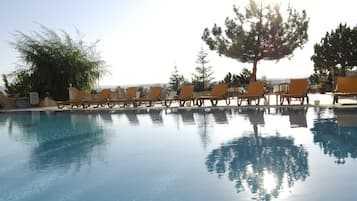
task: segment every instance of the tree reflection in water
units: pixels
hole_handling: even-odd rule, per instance
[[[209,172],[216,172],[220,178],[226,173],[230,181],[234,181],[238,193],[248,189],[254,194],[254,199],[259,200],[269,200],[273,197],[278,197],[279,193],[285,188],[293,186],[294,182],[300,180],[304,181],[309,174],[308,165],[308,152],[301,146],[296,146],[292,138],[283,137],[277,136],[263,137],[256,135],[249,135],[232,141],[228,143],[221,145],[220,148],[214,150],[207,156],[206,163]]]
[[[337,164],[344,164],[346,158],[357,158],[357,110],[349,108],[348,110],[340,109],[333,110],[334,118],[319,118],[314,122],[314,126],[311,130],[314,136],[314,143],[318,144],[325,154],[335,157]]]
[[[198,131],[204,149],[206,149],[208,145],[211,141],[210,136],[211,127],[213,127],[218,124],[228,124],[227,112],[229,114],[232,112],[228,109],[207,108],[204,109],[201,109],[197,110],[197,125],[199,130]],[[211,117],[212,116],[213,116],[214,122],[214,124]]]
[[[103,115],[99,113],[68,113],[64,112],[47,114],[42,112],[28,112],[30,113],[9,114],[9,126],[16,127],[18,132],[9,133],[10,137],[18,141],[20,141],[33,146],[30,156],[30,168],[44,170],[42,169],[55,168],[68,169],[72,167],[79,169],[81,165],[90,163],[93,152],[105,144],[105,138],[103,135],[103,127],[100,120]]]

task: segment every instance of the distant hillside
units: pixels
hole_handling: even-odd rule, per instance
[[[272,85],[276,85],[282,83],[289,83],[290,81],[290,79],[270,79],[269,82],[270,80]]]

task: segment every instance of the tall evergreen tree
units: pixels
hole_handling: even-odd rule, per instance
[[[169,79],[170,79],[169,84],[169,86],[170,90],[177,91],[181,88],[180,87],[184,81],[184,76],[180,74],[179,73],[179,72],[176,65],[174,66],[174,70],[171,75]]]
[[[253,63],[252,80],[256,80],[257,65],[260,60],[278,60],[286,57],[290,58],[293,52],[297,47],[302,48],[308,39],[307,28],[308,30],[308,20],[304,9],[301,14],[288,5],[287,12],[287,16],[285,22],[280,11],[280,6],[277,4],[264,6],[251,0],[249,4],[243,11],[233,5],[233,9],[236,16],[234,19],[226,17],[225,24],[226,28],[223,32],[222,28],[215,24],[211,30],[205,28],[202,38],[211,50],[216,50],[219,54],[243,62]]]
[[[330,74],[334,71],[338,71],[341,76],[345,76],[347,70],[357,66],[357,27],[351,28],[344,24],[340,24],[336,29],[326,33],[326,35],[321,39],[320,43],[314,45],[314,55],[310,58],[314,63],[315,70],[318,74],[322,74],[326,73]]]
[[[212,66],[210,66],[208,65],[209,61],[207,58],[208,57],[208,53],[201,47],[200,51],[198,53],[196,63],[199,65],[195,68],[196,72],[197,73],[193,74],[193,82],[195,85],[196,90],[204,90],[210,87],[211,84],[214,78],[211,76],[213,75]]]

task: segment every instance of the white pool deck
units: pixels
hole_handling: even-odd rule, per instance
[[[230,103],[231,104],[227,106],[224,100],[219,101],[217,107],[223,107],[221,108],[230,107],[246,107],[244,108],[251,107],[251,108],[258,107],[301,107],[303,106],[329,108],[357,108],[357,98],[354,97],[350,98],[340,98],[338,104],[332,104],[333,98],[331,93],[322,94],[314,93],[312,94],[308,94],[309,98],[309,104],[304,103],[302,106],[299,101],[292,101],[290,106],[286,100],[283,105],[277,104],[276,99],[276,95],[267,95],[268,102],[261,101],[259,106],[257,106],[253,103],[252,105],[247,105],[245,101],[241,106],[237,106],[237,98],[232,98]],[[0,109],[0,112],[7,112],[30,111],[64,111],[73,110],[66,108],[62,109],[58,109],[58,108],[54,106],[52,107],[36,107],[16,109]],[[79,109],[76,108],[72,109],[77,111],[84,110],[125,110],[129,109],[132,110],[149,109],[143,105],[136,108],[130,107],[122,108],[118,106],[113,108],[103,107],[95,108],[91,107],[86,109],[79,108]],[[149,108],[155,109],[162,109],[166,107],[159,104],[155,104],[154,106]],[[212,107],[210,102],[207,99],[202,107]],[[199,108],[198,106],[186,105],[183,109]],[[179,107],[178,103],[174,103],[168,108],[175,108]]]

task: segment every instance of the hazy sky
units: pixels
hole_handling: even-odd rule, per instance
[[[167,83],[175,65],[184,76],[190,79],[195,70],[197,54],[201,46],[208,50],[210,63],[213,67],[215,80],[221,80],[229,72],[239,74],[243,67],[252,68],[252,64],[248,63],[243,64],[229,58],[218,56],[216,52],[210,51],[201,39],[204,28],[211,28],[214,23],[222,25],[226,17],[233,15],[233,4],[243,7],[247,4],[248,0],[137,0],[130,1],[118,0],[63,0],[59,1],[47,0],[0,0],[0,74],[7,73],[15,69],[16,63],[20,63],[17,53],[9,43],[15,38],[11,35],[17,30],[26,33],[40,30],[40,24],[57,31],[64,30],[75,38],[78,29],[86,42],[93,42],[99,39],[98,49],[109,67],[111,74],[106,76],[100,81],[100,85],[114,85],[152,83]],[[258,65],[257,77],[265,76],[269,79],[281,78],[308,77],[313,71],[313,64],[310,59],[313,52],[313,45],[321,40],[326,32],[336,28],[340,22],[355,26],[357,17],[356,6],[353,0],[341,0],[337,1],[329,0],[264,0],[264,2],[280,2],[284,11],[288,2],[299,11],[305,9],[310,20],[309,35],[309,41],[302,50],[298,49],[294,53],[294,57],[290,60],[285,59],[278,62],[261,61]],[[4,85],[1,80],[0,85]]]

